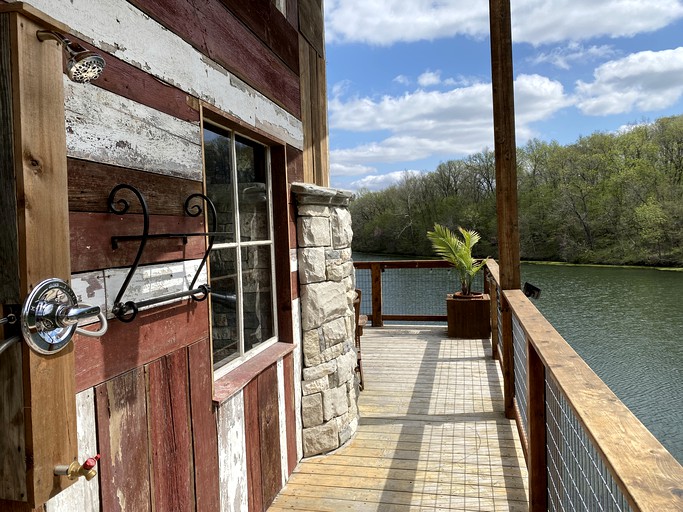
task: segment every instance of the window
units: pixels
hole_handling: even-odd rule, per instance
[[[211,295],[211,315],[214,369],[231,367],[227,363],[248,357],[276,340],[274,255],[270,174],[270,155],[268,147],[226,129],[205,123],[203,128],[206,194],[214,203],[217,213],[217,234],[209,260]]]

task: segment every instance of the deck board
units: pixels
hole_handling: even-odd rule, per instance
[[[501,376],[498,366],[491,358],[490,340],[463,340],[446,338],[445,328],[401,327],[366,328],[362,339],[365,387],[358,400],[361,417],[358,432],[349,443],[332,454],[307,459],[301,462],[269,510],[393,512],[436,511],[528,511],[527,473],[518,433],[513,421],[505,419]]]

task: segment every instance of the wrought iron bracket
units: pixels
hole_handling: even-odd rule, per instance
[[[113,188],[109,195],[108,204],[110,212],[120,215],[124,215],[130,210],[130,204],[123,198],[116,199],[117,194],[122,190],[128,190],[135,195],[141,206],[143,217],[143,231],[141,235],[112,236],[111,241],[113,249],[117,249],[120,242],[139,241],[139,247],[133,263],[114,301],[112,312],[116,318],[126,323],[131,322],[135,319],[140,308],[151,306],[179,298],[189,297],[198,302],[205,300],[211,292],[208,284],[195,285],[213,246],[216,234],[217,216],[214,204],[206,195],[199,193],[191,194],[186,200],[184,206],[185,213],[190,217],[199,217],[204,211],[200,205],[193,201],[198,199],[205,203],[210,218],[211,228],[209,232],[195,233],[177,233],[149,234],[149,213],[147,204],[143,196],[138,189],[128,184],[119,184]],[[208,237],[207,247],[200,264],[189,286],[189,290],[165,294],[154,298],[141,301],[129,301],[123,302],[123,297],[137,269],[148,240],[153,239],[182,239],[185,244],[188,238],[197,236]]]

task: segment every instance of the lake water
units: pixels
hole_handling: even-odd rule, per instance
[[[683,461],[683,272],[631,268],[522,264],[522,282],[527,281],[542,289],[540,298],[533,301],[536,306],[605,383],[679,461]],[[444,271],[387,270],[383,278],[384,313],[434,312],[440,315],[445,308],[443,298],[445,291],[453,291],[455,276]],[[357,271],[358,286],[364,291],[364,305],[369,305],[370,292],[369,273]],[[391,259],[354,253],[354,260]]]

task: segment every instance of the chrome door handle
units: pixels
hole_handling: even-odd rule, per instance
[[[65,348],[75,333],[90,336],[101,336],[107,331],[107,318],[101,311],[99,306],[92,306],[78,303],[76,295],[67,283],[60,279],[52,278],[41,282],[31,292],[24,303],[21,314],[21,327],[23,336],[28,345],[36,352],[46,355],[51,355]],[[90,331],[78,328],[78,321],[89,317],[98,317],[102,325],[99,331]]]

